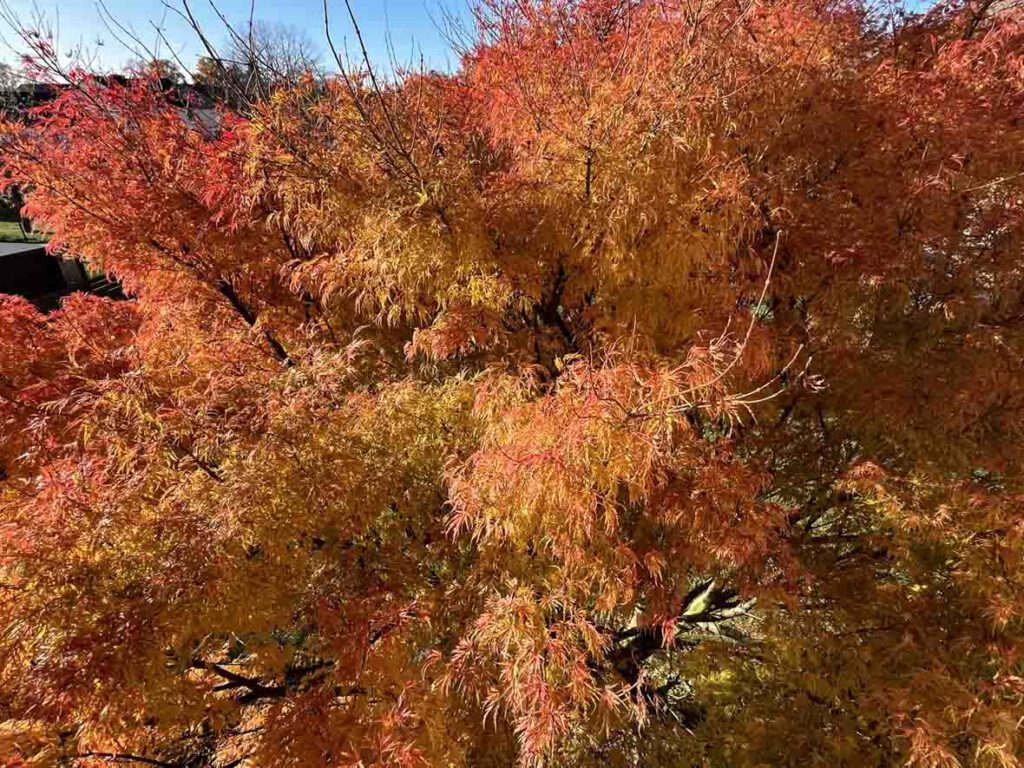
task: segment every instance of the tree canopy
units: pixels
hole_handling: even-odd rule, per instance
[[[53,234],[50,244],[118,277],[130,301],[74,295],[48,315],[18,297],[0,297],[0,758],[8,766],[765,766],[1021,766],[1024,749],[1024,516],[1024,356],[1024,19],[989,2],[943,3],[916,15],[845,0],[480,0],[474,35],[455,73],[305,75],[211,124],[195,125],[146,80],[106,84],[78,74],[56,101],[0,129],[6,180],[25,191],[26,214]]]
[[[200,57],[193,76],[195,81],[213,91],[224,104],[243,109],[250,101],[268,98],[272,91],[286,87],[305,77],[322,76],[321,52],[303,30],[282,24],[276,24],[254,19],[246,30],[231,29],[222,53],[213,46],[196,23],[209,55]]]

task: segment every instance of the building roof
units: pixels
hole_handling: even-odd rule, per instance
[[[0,242],[0,257],[15,255],[25,253],[29,253],[37,251],[41,253],[45,250],[46,245],[44,243],[30,242],[19,243],[17,242]]]
[[[160,79],[159,88],[166,96],[170,104],[179,108],[194,109],[212,109],[215,104],[215,98],[211,88],[203,84],[189,83],[177,83],[168,79]],[[23,106],[36,106],[53,100],[70,87],[65,83],[25,82],[12,89],[5,89],[4,92],[15,98]],[[93,80],[102,85],[116,85],[125,86],[132,82],[130,78],[120,75],[94,76]]]

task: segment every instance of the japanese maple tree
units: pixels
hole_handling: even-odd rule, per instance
[[[1018,766],[1024,763],[1024,268],[1024,15],[1005,3],[945,2],[917,14],[843,0],[481,0],[458,71],[382,77],[372,70],[302,78],[201,120],[144,76],[120,85],[74,73],[59,99],[0,129],[6,182],[25,191],[26,214],[52,234],[51,245],[119,278],[127,302],[74,294],[48,315],[18,297],[0,297],[0,757],[9,766],[712,766],[811,765]],[[30,35],[37,60],[53,56],[47,41]]]

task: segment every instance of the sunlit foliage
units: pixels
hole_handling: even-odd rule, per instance
[[[1024,760],[1024,517],[1024,311],[1024,23],[1019,12],[988,3],[941,5],[915,15],[843,1],[484,0],[476,9],[476,30],[455,74],[309,76],[211,124],[172,106],[152,81],[107,86],[80,75],[56,102],[2,128],[4,173],[26,193],[26,212],[63,249],[120,278],[127,302],[73,295],[49,315],[14,297],[0,298],[0,756],[8,765],[309,766],[1020,766]]]

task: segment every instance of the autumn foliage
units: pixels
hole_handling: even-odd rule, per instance
[[[0,760],[11,766],[147,764],[161,766],[1019,766],[1024,764],[1024,270],[1024,16],[988,2],[944,5],[913,15],[844,0],[485,0],[476,9],[476,33],[455,74],[311,76],[212,123],[194,119],[144,79],[112,86],[79,76],[57,101],[1,128],[5,178],[26,191],[27,215],[54,234],[50,244],[120,278],[129,301],[74,295],[48,315],[18,297],[0,297]]]

